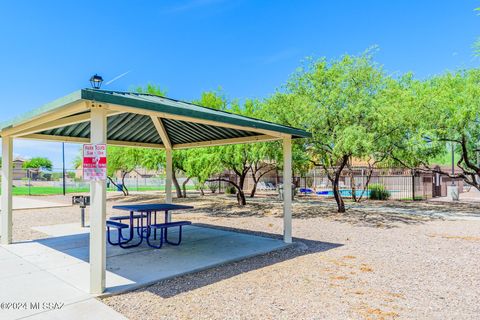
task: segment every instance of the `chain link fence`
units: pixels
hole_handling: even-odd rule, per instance
[[[83,181],[81,169],[65,169],[65,175],[62,168],[54,168],[50,170],[31,168],[13,167],[13,195],[58,195],[74,193],[87,193],[90,189],[90,183]],[[161,191],[165,190],[165,177],[148,175],[135,171],[127,175],[124,182],[129,191]],[[114,184],[107,180],[107,190],[122,192]],[[121,177],[113,177],[112,179],[117,185],[122,183]],[[188,182],[187,189],[194,189],[193,182]],[[180,184],[182,184],[185,178],[178,178]]]

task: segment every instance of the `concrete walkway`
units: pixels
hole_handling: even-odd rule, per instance
[[[121,315],[89,296],[89,238],[88,229],[82,229],[76,224],[38,227],[34,229],[49,234],[51,238],[36,240],[0,247],[0,264],[2,269],[0,285],[0,302],[52,302],[63,303],[67,305],[59,311],[51,311],[38,315],[36,319],[108,319],[122,319]],[[137,248],[125,249],[114,246],[107,245],[107,261],[106,294],[114,294],[140,287],[162,280],[205,269],[218,265],[283,248],[288,245],[279,240],[217,229],[194,226],[184,228],[182,245],[178,246],[165,245],[162,249],[156,250],[149,247],[144,243]],[[0,319],[16,319],[40,312],[27,307],[27,310],[0,310]],[[169,232],[169,237],[176,237],[176,231]],[[86,317],[89,311],[95,317]]]
[[[480,191],[473,187],[468,192],[464,192],[459,194],[459,201],[453,201],[451,197],[452,196],[441,197],[429,199],[429,201],[436,202],[446,202],[467,203],[480,203]]]
[[[0,251],[0,319],[21,319],[25,318],[38,320],[39,319],[101,319],[110,320],[126,318],[94,298],[87,293],[64,281],[45,269],[41,265],[30,262],[9,250],[7,246],[1,246]]]

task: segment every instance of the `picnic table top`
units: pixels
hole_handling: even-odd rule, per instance
[[[114,209],[129,211],[139,212],[156,211],[169,211],[174,210],[193,209],[194,207],[192,206],[172,204],[160,203],[161,204],[158,203],[154,204],[141,204],[133,205],[135,204],[127,205],[118,205],[111,207]]]

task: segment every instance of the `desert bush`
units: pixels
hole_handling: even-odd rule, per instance
[[[384,185],[380,184],[371,184],[368,189],[369,189],[369,199],[376,200],[388,200],[390,197],[390,192],[386,189]]]

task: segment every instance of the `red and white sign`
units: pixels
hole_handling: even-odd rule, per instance
[[[106,144],[84,144],[83,147],[83,177],[85,181],[90,181],[107,180],[107,165]]]

